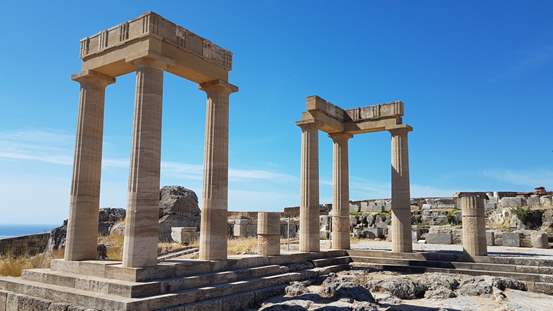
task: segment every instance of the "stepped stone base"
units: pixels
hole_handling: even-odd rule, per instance
[[[310,253],[296,253],[277,256],[262,257],[258,256],[240,256],[222,261],[208,261],[184,259],[172,259],[148,268],[124,268],[119,262],[99,261],[83,261],[79,262],[59,260],[53,261],[50,269],[35,269],[25,270],[21,278],[5,277],[0,278],[0,311],[55,310],[73,311],[88,310],[136,310],[140,311],[153,310],[242,310],[266,299],[271,296],[281,294],[289,282],[314,278],[328,273],[349,269],[350,259],[345,251],[327,251]]]

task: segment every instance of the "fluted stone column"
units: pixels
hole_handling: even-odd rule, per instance
[[[485,200],[488,196],[482,192],[461,192],[455,194],[455,197],[462,210],[462,228],[463,234],[462,239],[464,252],[470,256],[487,256],[487,246],[485,221]]]
[[[391,223],[392,230],[391,234],[392,240],[392,252],[412,252],[411,214],[410,207],[410,193],[409,170],[408,147],[408,132],[413,129],[407,125],[390,130],[391,136],[391,161],[392,201],[391,214],[392,218]]]
[[[266,256],[275,256],[280,254],[280,213],[276,212],[258,212],[257,224],[258,246],[258,251],[259,255]]]
[[[157,248],[159,237],[160,166],[162,113],[163,77],[163,64],[149,59],[142,59],[133,63],[136,67],[136,84],[134,114],[128,194],[128,204],[125,225],[125,232],[123,254],[123,267],[141,267],[157,265]]]
[[[97,253],[98,220],[103,133],[104,107],[105,88],[109,84],[115,82],[113,78],[94,72],[75,76],[72,78],[80,83],[80,96],[72,180],[70,198],[70,206],[67,230],[67,236],[64,256],[65,260],[79,260],[96,259]]]
[[[320,251],[319,226],[319,170],[318,147],[318,130],[315,124],[311,123],[309,124],[298,124],[302,132],[301,147],[300,202],[300,233],[299,250],[302,252],[316,252]]]
[[[200,242],[199,246],[200,252],[199,259],[208,260],[227,260],[227,217],[228,195],[228,130],[229,108],[229,95],[239,89],[223,80],[216,80],[200,84],[200,88],[207,93],[206,125],[205,132],[204,165],[203,196],[203,205],[201,215]]]
[[[333,141],[333,193],[332,218],[332,228],[331,237],[333,249],[350,249],[350,243],[349,199],[349,185],[348,142],[352,135],[344,133],[329,134]]]

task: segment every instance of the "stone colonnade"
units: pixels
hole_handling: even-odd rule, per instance
[[[153,58],[147,57],[132,61],[136,75],[134,115],[128,194],[128,202],[123,251],[123,267],[142,267],[155,265],[157,261],[157,245],[159,237],[159,201],[162,113],[163,75],[166,64]],[[81,86],[70,203],[70,207],[65,254],[65,260],[80,260],[95,259],[97,238],[103,131],[105,87],[114,82],[114,78],[92,71],[73,77]],[[229,94],[238,91],[236,87],[223,80],[215,80],[199,84],[201,89],[207,93],[204,183],[202,220],[200,234],[200,259],[219,260],[227,258],[226,237],[228,180],[228,128]]]
[[[259,212],[257,220],[258,248],[258,254],[265,256],[273,256],[280,255],[280,212]]]
[[[487,252],[485,206],[486,193],[480,192],[461,192],[455,194],[455,195],[462,210],[462,239],[464,252],[470,256],[486,256]]]
[[[301,129],[301,152],[300,233],[300,251],[307,252],[320,251],[319,230],[319,184],[318,129],[315,123],[307,123],[299,122],[298,125]],[[392,216],[392,252],[412,252],[410,197],[409,174],[408,145],[407,134],[413,129],[407,125],[388,130],[391,134]],[[328,134],[333,142],[333,198],[331,239],[333,249],[350,249],[349,192],[348,143],[353,134],[343,132]]]

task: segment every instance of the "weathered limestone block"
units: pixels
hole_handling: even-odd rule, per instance
[[[350,202],[349,207],[349,212],[352,213],[356,213],[360,212],[360,203],[356,202]]]
[[[258,235],[258,253],[263,256],[275,256],[280,254],[280,213],[276,212],[259,212],[258,215],[257,229]]]
[[[451,232],[441,232],[437,233],[428,233],[426,236],[426,243],[429,244],[452,244],[452,236]]]
[[[516,247],[520,247],[520,243],[521,237],[519,232],[504,232],[502,236],[502,244],[503,246]]]
[[[520,197],[504,197],[500,199],[499,203],[500,207],[504,208],[507,207],[519,207],[523,206],[526,202],[525,202],[524,198]]]
[[[528,207],[532,208],[532,207],[536,208],[541,206],[540,197],[536,195],[532,195],[526,199],[527,205]]]
[[[0,291],[0,311],[4,311],[6,310],[7,298],[8,292],[2,291]]]
[[[233,226],[233,236],[236,237],[241,237],[243,238],[247,237],[247,230],[248,224],[244,223],[235,223]]]
[[[485,205],[485,210],[494,210],[497,208],[497,204],[499,203],[493,202],[486,202]]]
[[[12,293],[7,293],[6,306],[5,311],[29,311],[44,310],[48,310],[49,306],[51,302],[46,300],[18,294]]]
[[[532,234],[532,247],[537,248],[549,248],[549,237],[547,233],[543,232],[536,232]]]
[[[492,231],[487,231],[486,234],[486,242],[488,246],[494,246],[495,244],[495,233]]]
[[[291,237],[289,238],[293,238],[297,237],[298,233],[299,225],[296,220],[290,220],[289,224],[288,221],[282,222],[280,226],[281,233],[281,237],[286,238]]]
[[[530,248],[533,247],[532,244],[533,231],[529,230],[521,230],[520,233],[520,247],[526,247]]]
[[[544,230],[550,233],[552,233],[553,229],[553,209],[548,209],[544,211],[542,215],[542,230]]]
[[[377,228],[369,228],[368,231],[369,232],[375,237],[373,238],[384,238],[385,236],[385,229],[380,227],[375,227]]]
[[[185,244],[190,244],[197,240],[198,236],[199,237],[197,232],[196,227],[172,227],[171,230],[171,236],[172,240],[178,243]]]
[[[550,195],[540,196],[540,204],[545,207],[548,206],[553,206],[553,196]]]
[[[412,239],[415,243],[416,242],[418,241],[420,237],[419,232],[418,230],[413,230],[412,233]]]

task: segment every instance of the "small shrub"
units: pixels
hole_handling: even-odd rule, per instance
[[[542,224],[542,220],[543,210],[533,210],[528,207],[518,207],[512,209],[513,214],[516,215],[519,220],[526,226],[530,229],[538,229]]]

